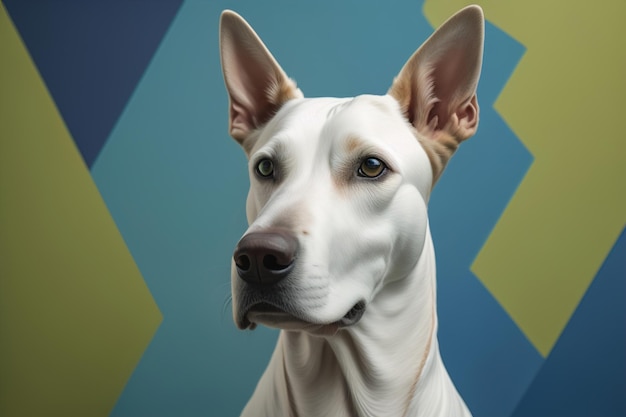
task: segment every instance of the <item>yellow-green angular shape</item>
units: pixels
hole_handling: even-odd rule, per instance
[[[160,312],[103,201],[81,157],[3,5],[0,6],[0,416],[87,416],[91,417],[108,416],[162,319]]]

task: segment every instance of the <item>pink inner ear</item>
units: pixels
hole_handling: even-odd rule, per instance
[[[239,16],[232,12],[224,12],[220,25],[220,45],[223,73],[230,100],[230,133],[237,140],[241,142],[255,129],[267,122],[283,103],[289,99],[301,96],[294,83],[289,79],[251,27]]]
[[[231,98],[230,109],[230,119],[231,129],[233,134],[240,132],[246,132],[250,130],[250,126],[252,126],[256,123],[252,119],[252,115],[248,112],[239,104],[235,100]]]
[[[446,164],[461,142],[469,138],[476,132],[479,115],[476,92],[482,61],[484,22],[482,11],[479,6],[468,6],[450,18],[411,56],[395,79],[388,93],[397,100],[404,115],[419,133],[418,137],[427,151],[433,167],[434,181],[438,178]]]
[[[430,111],[427,120],[429,127],[435,120],[437,125],[431,126],[437,130],[443,129],[447,124],[451,116],[455,114],[461,118],[461,115],[471,111],[471,109],[464,109],[466,103],[473,93],[473,72],[468,70],[472,64],[472,57],[467,50],[457,47],[451,47],[446,52],[433,66],[433,70],[431,74],[433,84],[433,91],[436,101]]]
[[[225,71],[230,99],[231,134],[237,139],[243,138],[251,131],[261,126],[270,120],[285,102],[292,99],[302,97],[302,93],[297,88],[295,82],[288,78],[280,68],[272,65],[266,61],[251,58],[244,56],[237,58],[236,65],[229,64],[228,68],[234,70],[232,74]]]
[[[458,120],[462,123],[464,128],[468,128],[475,127],[478,122],[478,116],[479,110],[476,95],[473,95],[470,101],[464,105],[463,105],[458,108],[456,113]]]
[[[233,125],[248,131],[263,123],[275,109],[271,108],[268,98],[267,90],[271,84],[276,82],[274,69],[268,63],[266,58],[256,52],[251,52],[244,43],[243,47],[234,48],[226,54],[224,67],[231,100],[231,121]]]

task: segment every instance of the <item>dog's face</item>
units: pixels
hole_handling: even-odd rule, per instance
[[[466,8],[450,19],[412,56],[394,81],[387,96],[365,95],[347,99],[323,98],[305,99],[245,21],[232,12],[223,12],[221,24],[221,47],[224,75],[230,99],[230,133],[245,149],[249,161],[250,189],[247,201],[247,213],[250,226],[235,249],[232,268],[232,296],[235,322],[241,328],[252,328],[257,324],[327,335],[358,322],[381,288],[393,281],[406,278],[416,265],[428,233],[427,204],[431,188],[459,143],[475,133],[478,120],[478,108],[475,94],[482,56],[483,19],[479,8]]]
[[[362,96],[354,99],[296,99],[286,104],[258,134],[249,156],[250,189],[246,206],[250,227],[245,236],[253,236],[257,233],[274,232],[295,240],[293,260],[278,262],[283,264],[294,263],[286,277],[264,286],[262,276],[244,280],[241,275],[240,251],[235,255],[232,277],[233,299],[236,321],[240,327],[247,327],[251,321],[282,327],[299,328],[327,332],[355,321],[385,281],[406,275],[417,260],[426,231],[426,202],[432,182],[432,171],[426,154],[400,114],[397,102],[390,97]],[[260,239],[266,243],[274,236],[261,234]],[[331,325],[319,329],[314,324]]]

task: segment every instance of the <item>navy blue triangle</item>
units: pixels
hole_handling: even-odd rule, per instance
[[[560,416],[574,417],[591,416],[597,417],[608,416],[626,416],[626,244],[626,228],[607,258],[553,350],[514,413],[514,417],[537,417]]]
[[[180,6],[182,0],[138,1],[121,1],[69,0],[58,2],[43,0],[24,1],[20,0],[3,0],[6,8],[45,82],[87,165],[91,166],[105,142]]]

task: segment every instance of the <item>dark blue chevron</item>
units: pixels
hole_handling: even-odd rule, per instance
[[[99,153],[180,6],[182,0],[128,1],[67,0],[61,1],[37,0],[2,0],[47,86],[87,165],[91,166]]]
[[[579,305],[545,363],[515,411],[513,417],[611,417],[626,416],[626,228],[616,243]]]

